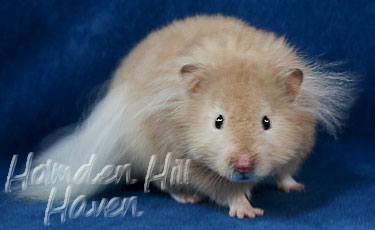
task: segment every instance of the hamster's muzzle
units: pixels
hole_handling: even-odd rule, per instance
[[[230,176],[230,180],[234,182],[247,183],[252,181],[256,179],[258,177],[253,173],[255,162],[251,159],[250,155],[247,151],[243,151],[236,157],[231,159],[230,164],[231,168],[233,168],[232,172]]]

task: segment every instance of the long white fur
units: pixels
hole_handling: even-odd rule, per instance
[[[299,97],[297,101],[304,107],[308,109],[310,113],[314,116],[319,124],[330,134],[336,138],[337,136],[337,132],[344,128],[344,122],[348,117],[348,111],[358,96],[357,83],[358,85],[358,78],[355,78],[350,72],[339,72],[329,71],[330,68],[335,66],[334,64],[330,65],[317,62],[308,61],[310,62],[306,62],[309,68],[304,70],[304,79],[301,88],[301,93],[302,97]],[[305,102],[303,97],[309,98]],[[302,105],[307,102],[309,104]]]

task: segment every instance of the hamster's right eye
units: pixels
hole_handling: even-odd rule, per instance
[[[215,127],[218,129],[221,129],[224,119],[222,115],[219,115],[216,119],[215,123]]]
[[[270,119],[266,116],[264,116],[262,120],[262,122],[264,130],[266,130],[270,129],[271,124],[270,123]]]

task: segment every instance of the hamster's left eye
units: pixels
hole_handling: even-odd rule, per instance
[[[215,123],[215,127],[218,129],[221,129],[222,125],[224,121],[224,119],[222,115],[219,115],[216,119]]]
[[[264,116],[262,122],[264,130],[266,130],[270,129],[271,125],[270,123],[270,119],[266,116]]]

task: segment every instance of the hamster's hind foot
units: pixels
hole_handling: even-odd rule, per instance
[[[286,193],[293,192],[300,192],[304,190],[305,188],[304,184],[298,183],[289,175],[286,176],[281,178],[277,180],[277,185],[278,189]]]
[[[182,193],[176,193],[170,192],[170,194],[177,202],[186,204],[191,203],[191,204],[198,203],[205,199],[205,197],[201,195],[197,194],[192,194],[186,193],[180,192]]]

